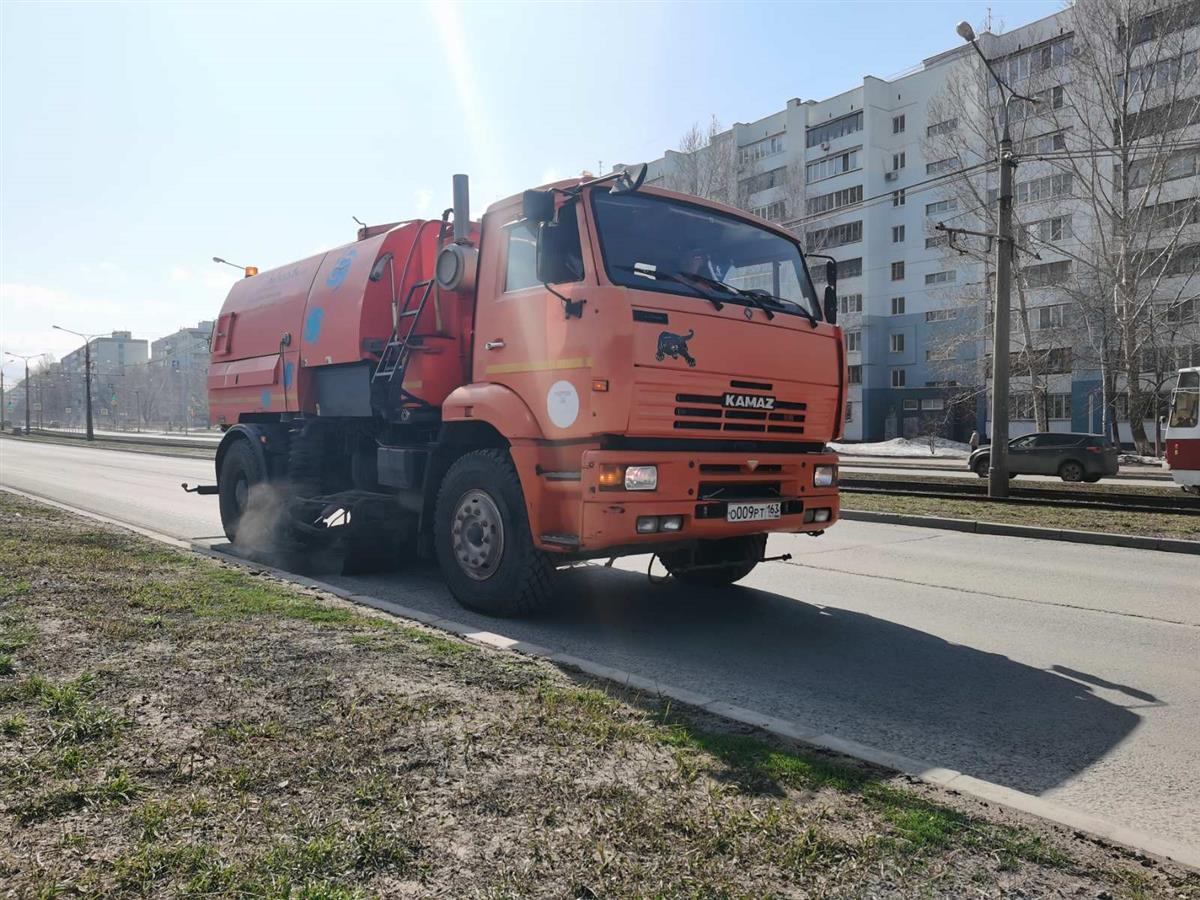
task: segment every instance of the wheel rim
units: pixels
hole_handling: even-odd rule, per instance
[[[498,509],[492,498],[482,490],[474,489],[467,492],[460,498],[455,511],[452,529],[452,545],[454,554],[462,570],[474,580],[483,581],[495,574],[503,554],[504,544],[503,523]]]
[[[1080,480],[1082,473],[1082,469],[1076,464],[1068,464],[1063,467],[1063,476],[1069,481],[1075,481]]]

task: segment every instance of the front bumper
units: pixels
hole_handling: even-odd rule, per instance
[[[813,479],[815,466],[838,464],[835,453],[794,454],[761,454],[590,450],[583,453],[580,477],[582,492],[581,549],[594,550],[631,545],[675,543],[769,532],[810,532],[826,530],[837,518],[839,510],[837,486],[814,488]],[[655,465],[659,471],[656,491],[607,490],[600,487],[599,476],[603,465]],[[782,515],[778,519],[736,522],[726,521],[727,505],[732,502],[780,502]],[[672,532],[638,534],[635,523],[642,516],[681,516],[682,529]],[[805,513],[828,509],[828,520],[805,522]]]

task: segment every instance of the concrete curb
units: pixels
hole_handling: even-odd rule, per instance
[[[1057,529],[969,520],[881,512],[843,510],[838,515],[843,520],[921,527],[984,534],[988,534],[1137,549],[1200,555],[1200,541]]]
[[[202,540],[184,541],[1,485],[1,490],[147,536],[241,568],[267,574],[299,586],[318,590],[428,627],[458,635],[466,640],[495,649],[518,652],[631,689],[688,706],[722,718],[745,724],[781,738],[813,746],[915,777],[929,784],[965,794],[1081,832],[1124,847],[1200,871],[1200,847],[1183,846],[1035,796],[950,769],[832,735],[800,722],[786,720],[615,668],[434,615],[370,595],[353,592],[339,586],[220,552]],[[934,520],[963,525],[962,520]]]

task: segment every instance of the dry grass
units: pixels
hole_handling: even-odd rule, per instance
[[[1200,897],[1200,881],[1033,823],[1020,824],[889,774],[852,765],[585,684],[543,663],[476,646],[0,494],[0,856],[0,885],[13,896],[517,897],[1002,896],[1079,895]]]

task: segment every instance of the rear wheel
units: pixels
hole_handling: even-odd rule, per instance
[[[1061,465],[1058,473],[1064,482],[1078,482],[1083,480],[1085,474],[1083,467],[1079,462],[1072,460],[1068,460]]]
[[[667,552],[659,556],[664,566],[676,579],[684,583],[700,586],[717,587],[727,586],[748,576],[765,554],[767,535],[759,534],[717,540],[701,541],[694,551],[685,549]]]
[[[554,569],[550,556],[534,546],[518,474],[506,450],[488,449],[469,453],[453,463],[443,480],[436,503],[434,543],[439,564],[453,595],[464,606],[490,615],[511,616],[531,614],[547,606],[552,598]]]
[[[223,459],[219,476],[219,507],[224,533],[231,542],[236,541],[238,529],[250,506],[252,489],[264,481],[265,476],[251,447],[243,440],[238,439],[227,451]]]

